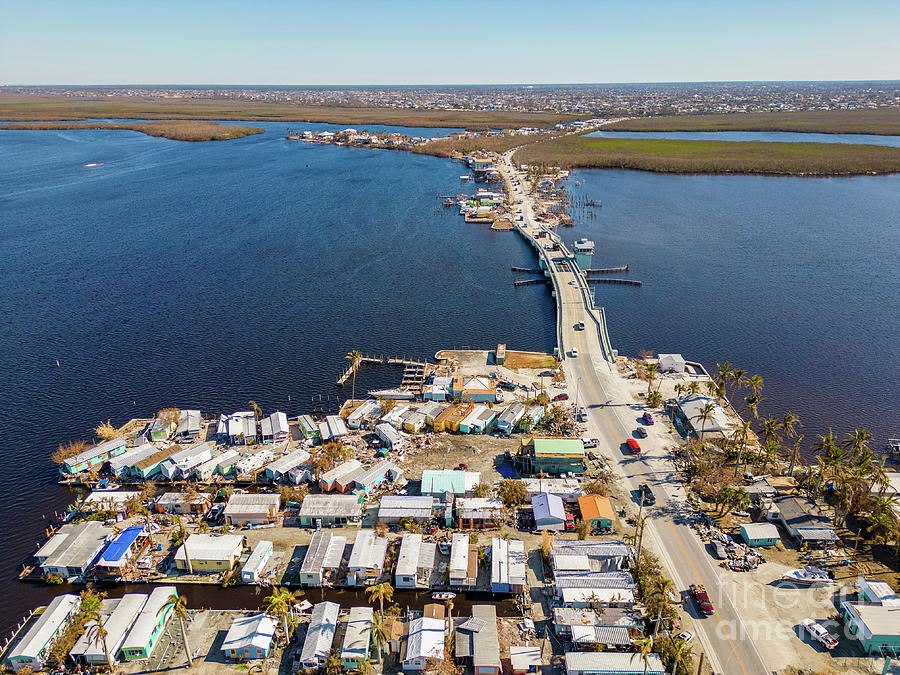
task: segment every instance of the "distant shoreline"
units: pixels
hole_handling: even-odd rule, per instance
[[[209,121],[189,120],[176,121],[140,122],[131,123],[105,122],[19,122],[0,124],[0,129],[6,130],[128,130],[143,133],[150,136],[188,142],[197,142],[231,140],[265,132],[264,129],[246,126],[224,125]]]

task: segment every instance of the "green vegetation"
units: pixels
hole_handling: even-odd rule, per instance
[[[260,133],[264,133],[264,129],[245,126],[221,125],[215,122],[183,120],[173,121],[122,123],[95,122],[85,123],[63,122],[27,122],[4,124],[0,129],[13,130],[52,130],[57,129],[80,130],[89,130],[104,129],[137,131],[151,136],[183,141],[199,141],[230,140]]]
[[[477,130],[526,126],[544,128],[584,117],[576,115],[547,112],[522,112],[467,110],[415,110],[387,108],[323,106],[229,100],[199,99],[152,99],[118,96],[95,100],[84,100],[52,95],[38,96],[2,92],[0,96],[0,120],[78,120],[108,118],[131,119],[164,119],[286,121],[331,123],[349,125],[377,124],[426,127],[455,127]]]
[[[529,145],[556,137],[550,134],[533,134],[529,135],[480,136],[469,138],[446,138],[434,140],[424,145],[412,147],[412,152],[442,157],[450,157],[461,154],[468,154],[474,152],[489,152],[502,153],[519,146]]]
[[[806,176],[840,176],[895,173],[900,171],[900,148],[871,145],[777,142],[745,142],[661,139],[610,139],[581,136],[566,136],[524,147],[516,152],[515,159],[520,163],[553,165],[565,168],[604,168],[627,169],[672,173],[797,175]]]
[[[627,120],[607,125],[603,130],[626,131],[782,131],[808,133],[831,133],[900,135],[900,107],[887,109],[787,112],[738,113],[728,114],[663,116]]]

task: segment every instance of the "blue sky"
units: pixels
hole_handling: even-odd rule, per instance
[[[808,1],[602,1],[417,1],[325,2],[166,0],[62,0],[0,0],[0,84],[118,84],[122,83],[311,84],[401,84],[667,82],[675,81],[900,79],[900,1]]]

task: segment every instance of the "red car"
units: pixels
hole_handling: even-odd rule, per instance
[[[556,401],[561,401],[568,400],[570,396],[566,393],[562,393],[557,395],[551,400]]]
[[[688,588],[697,605],[701,612],[705,615],[711,615],[715,613],[713,605],[703,584],[693,584]]]
[[[637,441],[632,438],[628,438],[626,441],[626,444],[633,454],[640,454],[641,449]]]

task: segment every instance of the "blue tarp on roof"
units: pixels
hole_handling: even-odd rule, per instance
[[[565,523],[566,517],[562,498],[555,494],[545,493],[539,493],[532,498],[532,504],[535,521],[539,524],[544,521],[553,520]]]
[[[137,538],[143,534],[144,530],[144,526],[132,526],[125,529],[106,549],[101,556],[100,564],[118,562],[125,555]]]

